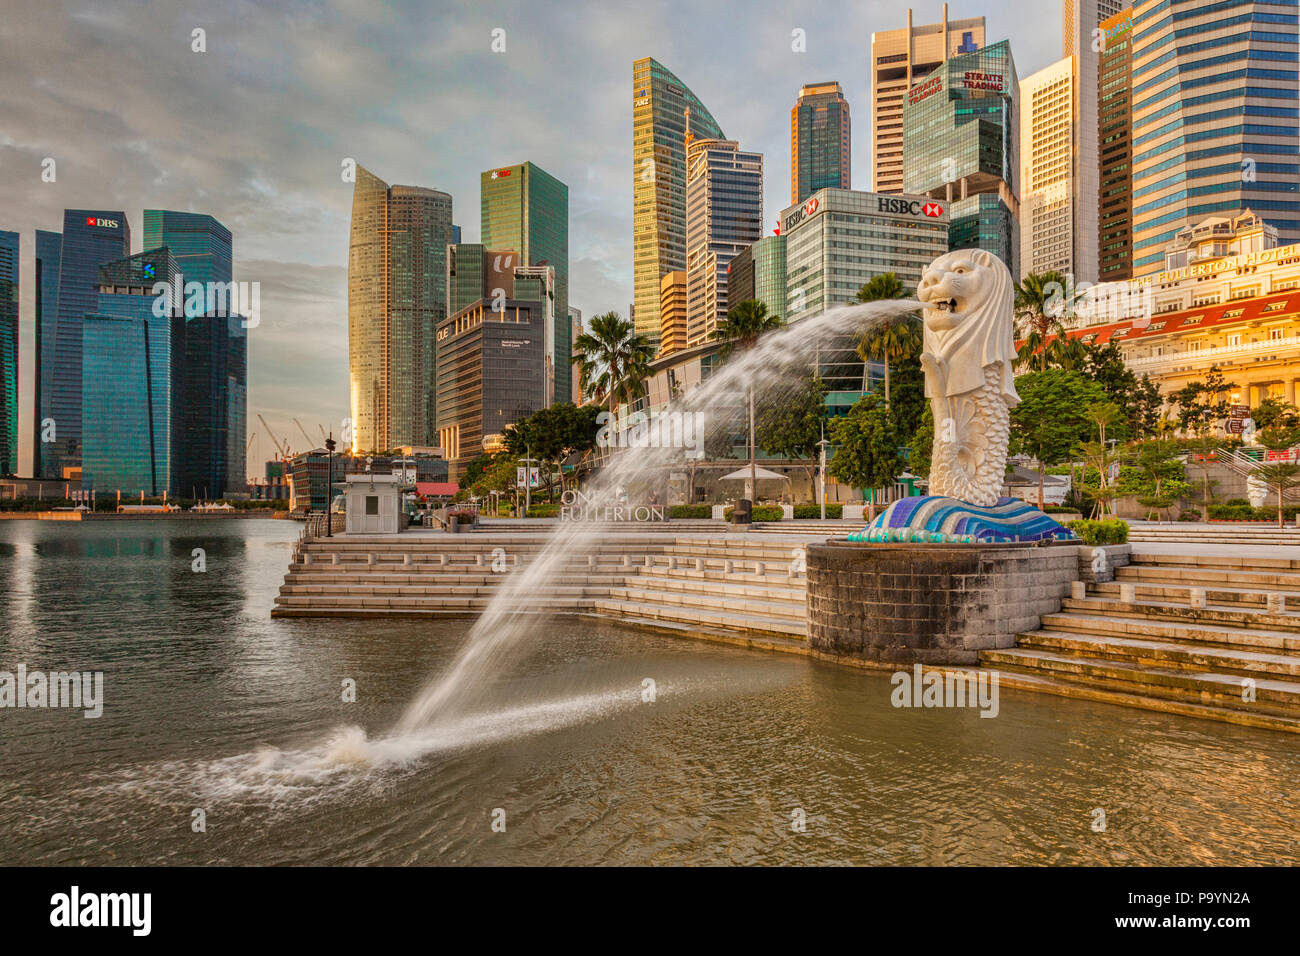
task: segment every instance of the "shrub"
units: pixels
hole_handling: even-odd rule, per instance
[[[558,517],[561,505],[556,504],[535,504],[527,510],[526,517],[531,518],[541,518]]]
[[[712,506],[707,504],[700,504],[698,505],[678,505],[670,506],[667,513],[669,518],[712,518]]]
[[[1232,503],[1220,505],[1209,505],[1207,510],[1210,520],[1252,520],[1256,517],[1255,510],[1249,503],[1244,501],[1240,504]]]
[[[1246,506],[1251,506],[1248,498],[1231,498],[1224,502],[1225,505],[1231,506],[1235,505]]]
[[[1046,514],[1061,514],[1078,513],[1079,509],[1062,505],[1063,506],[1051,505],[1046,505],[1043,510]]]
[[[1129,524],[1121,519],[1092,520],[1081,519],[1069,522],[1068,527],[1086,544],[1092,546],[1119,544],[1128,542]]]
[[[1200,510],[1193,508],[1185,508],[1181,510],[1178,519],[1179,521],[1190,522],[1200,521],[1202,516]]]
[[[821,504],[816,504],[794,505],[793,514],[794,519],[821,519]],[[826,519],[840,519],[843,514],[843,505],[826,503]]]
[[[755,522],[763,521],[768,522],[780,521],[783,517],[783,512],[781,506],[773,506],[757,505],[752,508],[751,520]],[[727,507],[724,511],[724,520],[731,522],[735,507]]]

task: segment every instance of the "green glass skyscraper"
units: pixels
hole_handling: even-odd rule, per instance
[[[565,184],[530,162],[484,171],[481,175],[481,244],[488,249],[517,251],[524,266],[552,266],[555,274],[555,316],[568,316],[569,262],[568,190]],[[547,331],[547,339],[554,342],[554,396],[568,396],[571,391],[571,332],[567,318]]]
[[[18,378],[19,290],[19,236],[18,232],[0,231],[0,475],[14,475],[17,471]]]

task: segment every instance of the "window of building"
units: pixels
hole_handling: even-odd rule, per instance
[[[1281,328],[1274,328],[1269,330],[1269,341],[1275,341],[1282,340],[1285,336],[1285,331]]]
[[[365,514],[368,516],[379,516],[379,496],[367,495],[365,501]]]

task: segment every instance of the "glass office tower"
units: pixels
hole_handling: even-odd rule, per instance
[[[1300,127],[1297,114],[1299,40],[1296,2],[1170,3],[1166,0],[1134,0],[1131,24],[1132,61],[1133,275],[1140,277],[1164,269],[1164,246],[1182,229],[1212,216],[1229,217],[1248,209],[1277,229],[1279,245],[1300,242],[1300,165],[1296,164]]]
[[[757,299],[765,304],[768,314],[785,318],[787,301],[786,274],[786,236],[773,235],[762,238],[738,254],[730,263],[727,289],[730,305],[750,299]]]
[[[20,271],[19,233],[0,230],[0,476],[8,476],[17,474],[18,392],[19,285]]]
[[[348,283],[350,400],[355,452],[375,452],[405,445],[428,446],[435,442],[435,332],[447,306],[445,256],[452,237],[452,197],[444,192],[418,187],[390,186],[359,165],[354,189],[350,237]]]
[[[791,114],[791,204],[800,203],[816,191],[824,187],[850,189],[851,130],[849,106],[837,81],[804,85]]]
[[[32,455],[31,474],[36,477],[45,475],[42,460],[43,445],[42,410],[49,408],[51,391],[49,379],[42,374],[42,369],[53,366],[55,337],[62,238],[60,233],[37,229],[35,237],[35,309],[33,359],[33,379],[35,390],[32,412]]]
[[[488,248],[518,251],[522,260],[519,265],[553,267],[555,276],[555,316],[568,315],[569,266],[568,189],[565,184],[530,162],[520,164],[486,171],[481,174],[481,243]],[[567,322],[561,322],[554,330],[554,395],[569,396],[571,389],[571,333]]]
[[[1018,171],[1019,157],[1018,81],[1008,41],[1001,41],[972,53],[953,57],[909,90],[904,108],[903,191],[942,201],[948,216],[951,249],[983,248],[1001,257],[1017,281],[1019,277]]]
[[[69,209],[65,211],[60,254],[57,310],[52,327],[41,330],[41,347],[49,362],[42,358],[38,391],[41,401],[40,420],[50,420],[53,440],[42,444],[41,469],[43,477],[59,478],[80,466],[83,435],[82,392],[83,325],[85,315],[97,308],[98,267],[130,255],[129,225],[123,211]]]
[[[156,307],[160,300],[152,291],[156,282],[173,282],[179,270],[169,251],[164,247],[112,262],[98,269],[97,305],[83,316],[84,363],[82,369],[83,444],[81,457],[82,487],[101,497],[108,494],[159,496],[178,493],[179,461],[174,440],[174,426],[182,407],[175,385],[184,358],[179,345],[186,322],[182,312]]]
[[[188,315],[178,353],[184,369],[174,383],[182,410],[175,421],[179,493],[187,497],[217,498],[243,490],[246,482],[247,368],[247,333],[242,316],[210,314]],[[205,214],[145,209],[143,215],[144,249],[168,248],[184,282],[227,284],[232,283],[232,233],[214,217]],[[232,301],[239,301],[228,284],[227,293],[208,302],[209,306],[227,302],[227,311],[233,313]]]
[[[686,269],[686,191],[685,110],[690,109],[690,126],[695,137],[722,140],[726,136],[699,98],[665,67],[650,57],[633,63],[633,262],[634,300],[631,312],[637,333],[644,335],[656,349],[661,330],[661,279],[666,273]]]
[[[1104,282],[1130,279],[1132,272],[1132,258],[1131,43],[1131,9],[1126,9],[1100,23],[1103,41],[1098,62],[1098,117],[1099,175],[1098,218],[1099,228],[1099,279]]]

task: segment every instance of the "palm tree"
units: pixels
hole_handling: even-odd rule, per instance
[[[909,358],[919,353],[923,347],[922,325],[919,317],[913,311],[883,319],[868,328],[861,334],[857,346],[857,354],[864,361],[863,378],[863,390],[867,391],[868,375],[866,364],[869,360],[883,360],[884,366],[885,406],[890,407],[890,361]],[[856,297],[860,303],[901,299],[907,296],[905,288],[895,273],[890,272],[874,276],[858,290]]]
[[[720,353],[725,358],[738,348],[742,351],[747,351],[757,343],[762,334],[780,328],[784,323],[782,317],[768,314],[766,304],[759,300],[749,299],[738,303],[729,309],[725,318],[717,324],[712,334],[712,339],[724,341]],[[756,500],[756,476],[754,393],[752,382],[748,386],[748,419],[750,479],[750,501]]]
[[[1067,277],[1056,271],[1028,274],[1015,288],[1015,314],[1019,335],[1024,340],[1018,357],[1022,363],[1037,355],[1039,370],[1046,370],[1050,353],[1061,355],[1064,349],[1065,329],[1061,319],[1079,296],[1072,291]]]
[[[645,337],[636,333],[632,323],[612,311],[593,317],[582,334],[573,341],[571,362],[579,366],[580,384],[583,393],[600,398],[607,406],[611,419],[618,406],[640,395],[643,390],[654,348]]]

